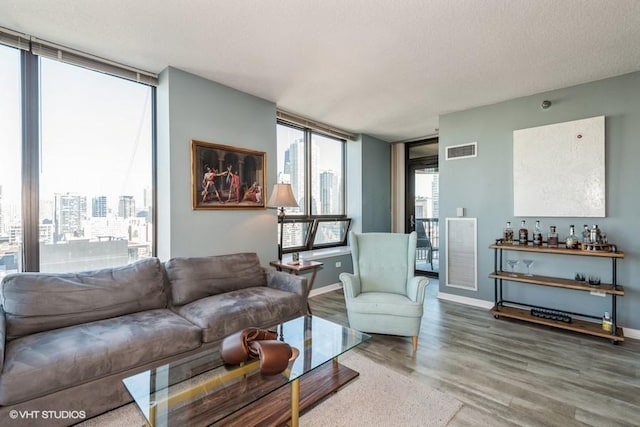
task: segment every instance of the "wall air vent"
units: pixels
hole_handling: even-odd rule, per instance
[[[474,157],[477,157],[477,142],[472,142],[472,143],[450,146],[446,148],[446,160],[458,159]]]

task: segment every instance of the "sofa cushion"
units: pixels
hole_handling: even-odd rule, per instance
[[[183,305],[201,298],[256,286],[266,286],[266,276],[256,253],[240,253],[235,254],[205,257],[175,258],[168,261],[165,265],[170,285],[172,301],[173,305]]]
[[[265,287],[252,287],[203,298],[186,305],[174,308],[177,313],[203,329],[203,342],[214,342],[249,326],[262,327],[272,326],[292,318],[306,313],[306,304],[304,298],[298,294]]]
[[[167,309],[157,309],[35,334],[17,339],[8,343],[5,354],[5,365],[0,380],[0,405],[10,405],[41,396],[75,385],[140,366],[146,363],[194,349],[201,345],[201,332],[199,328]]]
[[[161,262],[155,258],[148,258],[126,266],[92,271],[73,273],[17,273],[6,276],[2,282],[1,297],[6,316],[7,338],[11,339],[43,331],[50,330],[157,308],[167,308],[167,298],[164,288],[165,283]]]

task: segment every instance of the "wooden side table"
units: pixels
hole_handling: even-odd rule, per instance
[[[287,272],[290,274],[298,275],[303,272],[311,270],[312,274],[308,280],[308,285],[306,297],[307,299],[307,305],[308,313],[312,314],[308,301],[308,297],[313,285],[318,269],[323,266],[323,262],[308,260],[301,260],[295,263],[288,263],[276,260],[270,262],[270,265],[274,267],[279,271]]]

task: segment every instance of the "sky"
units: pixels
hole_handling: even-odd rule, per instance
[[[72,192],[88,195],[89,201],[92,196],[107,195],[109,207],[116,207],[119,195],[133,195],[136,199],[137,207],[142,207],[143,188],[151,188],[151,89],[147,86],[48,59],[40,59],[41,119],[41,146],[40,183],[41,199],[51,198],[55,192]],[[6,202],[19,197],[20,153],[20,115],[19,54],[17,50],[0,46],[0,144],[2,155],[0,163],[0,184],[3,188],[3,198]]]
[[[341,152],[342,146],[335,139],[325,137],[321,135],[314,134],[313,140],[320,142],[332,142],[320,145],[321,152],[317,157],[317,165],[319,172],[331,170],[335,172],[341,172],[339,161],[343,158]],[[284,155],[290,144],[283,144],[280,142],[287,141],[291,143],[304,137],[304,133],[298,129],[287,126],[277,126],[277,131],[278,149],[277,154],[278,176],[282,171],[284,164]]]

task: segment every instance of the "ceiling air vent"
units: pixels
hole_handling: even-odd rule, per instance
[[[474,157],[477,157],[477,142],[472,142],[472,143],[450,146],[446,148],[446,160],[458,159]]]

